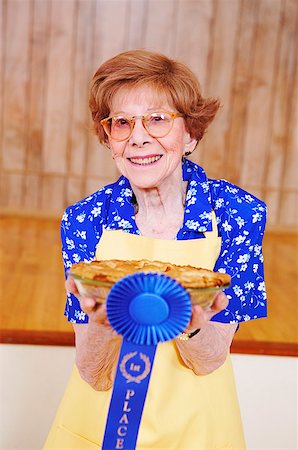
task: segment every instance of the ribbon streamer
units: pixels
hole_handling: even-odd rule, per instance
[[[191,304],[189,295],[183,287],[173,279],[162,274],[148,273],[137,273],[123,278],[113,286],[107,299],[107,316],[114,330],[123,337],[108,415],[102,448],[104,450],[122,449],[127,450],[135,450],[138,433],[154,360],[156,349],[158,343],[173,339],[184,330],[190,319],[191,313]]]

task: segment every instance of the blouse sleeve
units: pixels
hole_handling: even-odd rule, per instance
[[[214,270],[219,272],[228,273],[231,277],[231,286],[224,291],[229,300],[229,304],[227,308],[214,316],[212,320],[220,322],[229,323],[247,321],[263,317],[267,315],[263,260],[262,245],[266,220],[266,207],[264,203],[260,201],[255,201],[245,205],[241,215],[239,209],[230,208],[224,217],[221,221],[222,237],[222,251],[216,263]],[[251,202],[252,197],[247,195]]]
[[[95,230],[93,222],[85,211],[78,211],[74,208],[68,207],[64,213],[62,218],[61,229],[62,253],[64,264],[65,274],[72,265],[81,261],[94,261],[96,244],[98,240],[99,235]],[[67,293],[66,305],[64,313],[68,320],[69,321],[75,323],[88,323],[88,317],[81,309],[79,301],[73,294]]]

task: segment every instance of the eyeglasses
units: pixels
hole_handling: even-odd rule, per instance
[[[122,115],[110,116],[100,121],[107,135],[111,138],[120,142],[129,139],[132,134],[136,121],[136,119],[141,119],[144,127],[150,136],[157,138],[165,137],[172,129],[175,118],[184,116],[177,112],[153,112],[146,115],[129,117],[128,115]]]

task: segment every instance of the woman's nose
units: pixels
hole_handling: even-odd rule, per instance
[[[136,118],[135,120],[135,124],[131,135],[129,141],[131,145],[135,145],[139,147],[144,145],[145,144],[150,141],[150,136],[148,132],[144,126],[141,118]]]

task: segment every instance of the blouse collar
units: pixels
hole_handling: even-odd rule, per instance
[[[184,215],[184,220],[182,230],[183,232],[188,231],[201,233],[212,230],[212,202],[210,190],[209,181],[204,170],[199,166],[186,159],[182,159],[182,168],[183,180],[188,182]],[[106,229],[113,230],[121,229],[128,232],[139,234],[135,219],[134,206],[132,202],[133,198],[133,193],[128,179],[122,175],[113,186],[107,218]]]

